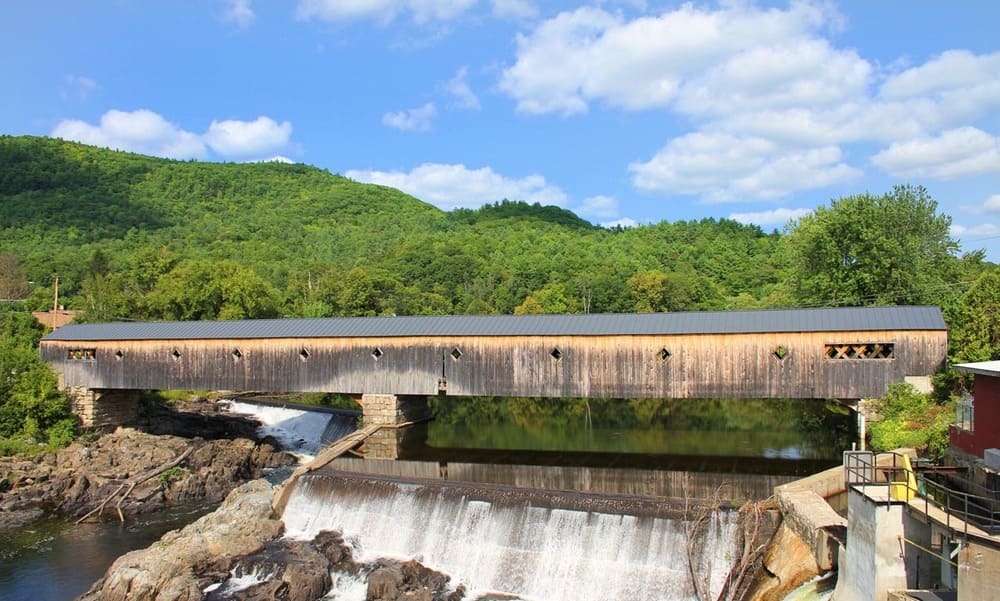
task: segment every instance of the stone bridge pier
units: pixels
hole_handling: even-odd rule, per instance
[[[132,423],[136,420],[138,413],[140,390],[118,389],[109,390],[101,389],[95,389],[79,386],[70,386],[62,388],[68,398],[71,411],[76,415],[82,428],[88,429],[111,428]]]
[[[421,443],[426,440],[427,432],[426,421],[432,417],[426,396],[384,394],[363,394],[357,401],[362,407],[364,425],[380,425],[385,426],[366,440],[364,444],[365,457],[371,459],[397,459],[402,448],[408,445]]]

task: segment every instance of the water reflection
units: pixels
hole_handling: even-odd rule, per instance
[[[435,419],[428,427],[427,446],[435,448],[595,452],[599,453],[737,457],[783,459],[839,460],[841,451],[849,447],[854,435],[853,421],[847,410],[834,403],[805,399],[721,399],[697,400],[641,399],[637,400],[511,399],[441,397],[433,400]]]

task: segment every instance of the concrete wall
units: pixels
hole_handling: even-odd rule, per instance
[[[838,466],[811,476],[777,487],[774,492],[786,524],[812,551],[816,563],[820,570],[826,571],[837,567],[838,550],[847,529],[847,520],[836,511],[825,499],[829,498],[840,499],[844,490],[844,472],[842,467]]]
[[[958,554],[959,565],[958,574],[958,601],[976,601],[1000,599],[1000,550],[984,545],[973,540],[968,543]]]
[[[451,462],[444,464],[414,461],[380,461],[343,457],[330,462],[331,469],[386,476],[443,480],[459,482],[493,484],[523,488],[675,499],[710,499],[717,496],[736,505],[748,500],[766,499],[775,485],[789,477],[617,468],[571,467],[482,464]]]
[[[903,505],[877,502],[865,494],[852,489],[849,493],[848,508],[849,515],[846,551],[840,556],[838,582],[831,601],[886,601],[890,590],[905,590],[907,586],[905,567],[901,555],[900,538],[903,534]]]

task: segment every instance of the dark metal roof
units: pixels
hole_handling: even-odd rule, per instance
[[[47,335],[43,340],[63,341],[223,339],[286,338],[379,338],[425,336],[559,336],[646,335],[901,330],[947,330],[939,307],[919,306],[887,307],[796,309],[745,311],[627,314],[420,316],[169,322],[126,322],[67,325]]]

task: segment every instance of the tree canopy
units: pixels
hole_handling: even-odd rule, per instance
[[[958,269],[958,245],[950,236],[951,217],[937,213],[937,204],[922,186],[895,186],[891,192],[878,196],[866,194],[838,199],[801,218],[790,229],[791,268],[789,274],[797,300],[804,305],[833,306],[856,306],[874,304],[936,304],[954,282]]]

